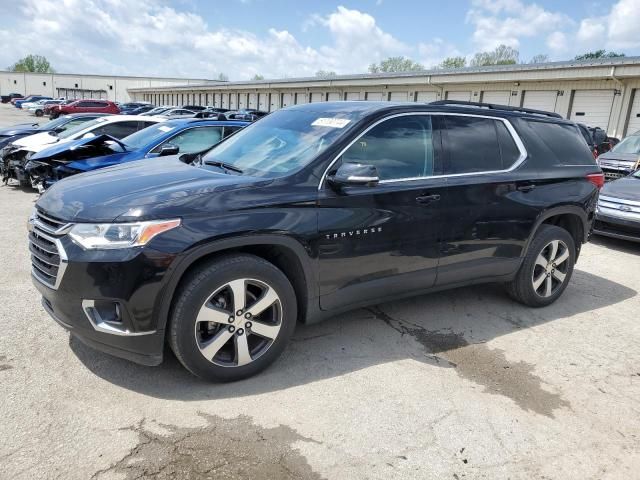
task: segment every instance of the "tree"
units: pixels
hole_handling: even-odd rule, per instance
[[[545,63],[549,61],[549,56],[546,54],[538,54],[531,58],[530,64],[531,63],[533,64],[538,63]]]
[[[511,47],[504,45],[500,45],[492,51],[476,53],[470,63],[471,67],[472,66],[502,65],[517,64],[519,56],[519,51]]]
[[[605,49],[602,49],[582,54],[575,57],[575,60],[586,60],[602,58],[608,58],[623,57],[626,55],[623,53],[619,53],[611,51],[607,52]]]
[[[220,73],[218,76],[218,80],[221,81],[229,81],[229,77],[224,73]]]
[[[443,60],[438,66],[438,68],[446,69],[461,68],[466,66],[466,58],[461,56],[456,56],[452,57],[448,57]]]
[[[316,77],[323,78],[333,77],[337,76],[336,72],[334,71],[332,71],[318,70],[315,74]]]
[[[16,62],[16,63],[9,67],[9,70],[15,72],[24,72],[47,73],[53,73],[55,72],[50,63],[44,56],[30,54]]]
[[[252,78],[251,80],[255,81],[264,80],[264,76],[259,74],[255,74]]]
[[[381,61],[379,65],[374,63],[369,66],[369,73],[394,72],[401,72],[420,71],[425,69],[423,65],[403,56],[399,56],[397,57],[390,57],[385,60]]]

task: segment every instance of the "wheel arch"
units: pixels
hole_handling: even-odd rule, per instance
[[[316,283],[312,260],[306,248],[299,242],[293,238],[281,235],[253,235],[216,240],[197,247],[188,254],[172,269],[169,280],[165,286],[161,295],[161,302],[155,314],[157,319],[157,330],[165,329],[178,287],[187,274],[202,264],[222,255],[236,253],[253,254],[268,261],[284,272],[293,286],[298,304],[298,321],[304,320],[311,299],[317,296],[313,290]]]
[[[538,231],[541,225],[546,224],[556,225],[563,228],[569,232],[574,240],[576,248],[576,253],[578,256],[582,245],[588,241],[590,230],[590,220],[588,215],[581,207],[573,205],[564,205],[551,208],[546,210],[537,218],[531,233],[528,239],[523,253],[527,251],[528,247]]]

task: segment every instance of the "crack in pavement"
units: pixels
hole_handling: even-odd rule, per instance
[[[121,459],[107,468],[95,472],[91,478],[99,479],[111,473],[122,474],[126,480],[147,479],[171,479],[175,478],[206,479],[216,478],[263,480],[279,479],[286,480],[322,480],[321,476],[313,471],[304,456],[291,445],[298,441],[321,443],[300,435],[292,429],[283,425],[273,428],[264,428],[256,425],[245,415],[230,419],[199,413],[208,422],[204,427],[190,428],[157,424],[170,432],[166,435],[157,434],[146,428],[144,418],[136,425],[124,428],[139,434],[138,443]]]
[[[506,359],[504,350],[491,349],[484,343],[469,343],[462,333],[444,332],[440,330],[432,331],[428,330],[421,325],[393,318],[378,307],[366,309],[377,318],[401,334],[410,336],[424,347],[437,364],[455,368],[459,376],[483,386],[486,393],[508,397],[524,410],[554,418],[553,411],[560,408],[571,408],[571,404],[558,395],[542,388],[542,380],[533,373],[535,366],[522,361],[518,362],[510,362]]]

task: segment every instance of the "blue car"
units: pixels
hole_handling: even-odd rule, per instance
[[[38,101],[39,100],[52,100],[52,97],[45,96],[39,95],[33,95],[26,98],[19,100],[14,101],[14,106],[19,109],[22,109],[22,105],[25,103],[29,103]]]
[[[199,153],[207,150],[231,134],[251,123],[246,121],[218,120],[187,118],[167,121],[155,124],[119,140],[107,135],[91,136],[63,144],[50,147],[33,154],[25,165],[25,171],[30,175],[32,184],[42,191],[60,179],[76,174],[133,161],[162,156]]]

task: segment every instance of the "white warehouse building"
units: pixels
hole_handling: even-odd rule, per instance
[[[345,100],[371,100],[427,102],[444,99],[493,103],[556,112],[577,122],[605,129],[610,135],[620,137],[640,129],[640,57],[620,57],[595,60],[464,68],[452,70],[434,70],[404,73],[344,75],[324,78],[293,78],[273,80],[135,87],[128,89],[132,98],[158,104],[183,105],[188,104],[207,105],[232,109],[249,108],[270,111],[296,104],[315,102]]]
[[[169,78],[117,76],[47,73],[33,73],[0,71],[0,95],[6,95],[13,93],[19,93],[25,95],[44,95],[53,97],[78,98],[95,98],[121,102],[127,102],[131,100],[129,90],[133,88],[143,88],[164,87],[172,85],[180,85],[218,83],[218,82],[201,79]]]

